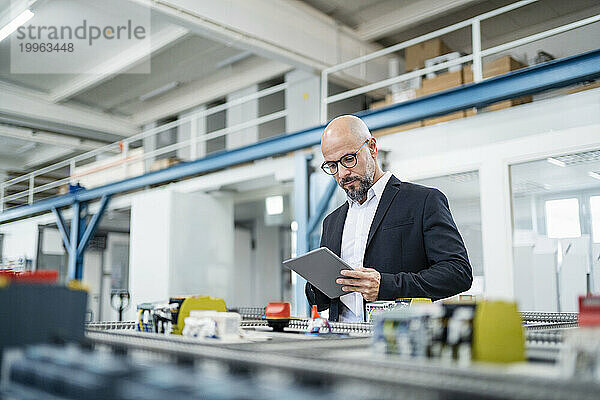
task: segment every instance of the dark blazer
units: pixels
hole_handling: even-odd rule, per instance
[[[469,289],[472,283],[472,271],[464,244],[451,215],[446,197],[439,190],[411,183],[403,182],[392,176],[385,187],[369,232],[364,258],[364,267],[374,268],[381,273],[381,279],[378,300],[393,300],[399,298],[429,298],[436,300],[455,295]],[[321,244],[340,256],[343,229],[349,206],[347,201],[324,219]],[[339,298],[331,300],[308,282],[305,289],[308,300],[311,305],[316,304],[319,311],[330,309],[330,320],[338,321]]]

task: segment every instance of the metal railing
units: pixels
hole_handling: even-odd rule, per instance
[[[323,125],[328,121],[328,105],[339,101],[404,82],[431,73],[447,69],[454,66],[472,62],[473,66],[473,82],[483,81],[483,71],[482,58],[542,39],[600,21],[600,14],[502,44],[485,49],[481,49],[481,21],[494,17],[539,1],[540,0],[522,0],[514,3],[432,32],[339,64],[325,69],[321,72],[321,101],[320,120]],[[361,65],[371,60],[382,57],[406,48],[447,34],[471,26],[472,53],[432,66],[420,69],[332,95],[328,96],[328,80],[330,75],[354,66]]]
[[[352,97],[388,87],[431,73],[472,62],[473,82],[480,82],[483,78],[482,58],[545,38],[585,26],[600,21],[600,14],[482,50],[481,41],[481,22],[485,20],[537,2],[541,0],[522,0],[421,36],[324,69],[321,74],[320,113],[321,124],[327,122],[328,105]],[[195,160],[202,156],[197,149],[199,144],[287,116],[287,110],[282,110],[199,136],[197,123],[199,119],[260,98],[286,90],[287,84],[283,83],[205,110],[199,111],[160,126],[149,129],[127,138],[21,176],[9,180],[0,184],[0,212],[5,209],[6,204],[26,197],[28,205],[33,203],[36,194],[46,192],[90,175],[121,167],[127,176],[127,167],[136,162],[143,162],[143,173],[147,170],[146,160],[174,151],[189,148],[189,156],[186,160]],[[471,27],[472,53],[431,66],[399,75],[329,96],[328,91],[328,76],[355,66],[363,67],[368,61],[385,56],[406,48],[467,27]],[[190,138],[148,151],[133,151],[134,145],[169,130],[190,123]],[[77,171],[78,165],[106,154],[119,157],[111,162],[86,171]],[[48,183],[36,186],[35,178],[61,169],[67,169],[63,176]],[[7,196],[7,191],[11,186],[26,181],[27,189]]]
[[[287,113],[286,109],[279,111],[215,131],[198,135],[198,120],[248,102],[286,90],[288,83],[282,83],[204,110],[195,112],[163,125],[151,128],[122,140],[56,163],[24,175],[0,183],[0,212],[6,209],[5,204],[18,199],[27,198],[27,203],[32,204],[36,194],[71,183],[76,183],[79,179],[94,174],[118,168],[125,168],[135,162],[144,162],[144,172],[146,172],[146,160],[171,152],[184,149],[189,149],[189,155],[186,160],[191,161],[203,156],[198,150],[198,145],[209,140],[240,132],[246,129],[285,117]],[[149,151],[139,152],[132,151],[133,144],[158,135],[187,123],[190,124],[190,138]],[[94,161],[99,156],[106,155],[115,156],[119,158],[105,165],[100,165],[88,171],[77,172],[78,164],[87,161]],[[60,178],[39,186],[35,186],[35,178],[64,169],[69,169],[64,178]],[[27,182],[27,189],[7,196],[7,188],[22,182]]]

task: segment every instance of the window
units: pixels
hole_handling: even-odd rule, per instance
[[[591,196],[590,199],[591,216],[592,224],[592,237],[594,243],[600,243],[600,196]]]
[[[579,214],[579,202],[577,198],[569,198],[567,199],[545,201],[547,234],[548,238],[575,238],[581,236],[581,232]]]

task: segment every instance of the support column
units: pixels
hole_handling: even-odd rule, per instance
[[[204,157],[206,153],[206,142],[200,140],[206,132],[206,115],[202,115],[197,117],[193,117],[190,121],[178,126],[177,131],[177,141],[180,142],[190,140],[190,145],[178,150],[177,151],[177,158],[184,160],[189,161]],[[202,105],[182,114],[179,114],[179,118],[182,119],[206,110],[206,106]]]
[[[303,152],[299,151],[295,155],[295,170],[294,190],[295,196],[294,207],[295,219],[298,225],[296,250],[297,256],[301,255],[309,251],[309,237],[308,233],[309,213],[309,164],[312,156]],[[304,290],[306,280],[292,271],[292,287],[294,295],[293,300],[293,315],[304,318],[307,314],[308,304]]]
[[[227,128],[232,127],[249,121],[258,118],[258,99],[254,99],[232,107],[227,109]],[[253,126],[241,130],[226,134],[226,148],[229,150],[255,143],[258,141],[258,126]],[[257,85],[253,85],[244,89],[232,93],[227,96],[227,102],[229,102],[255,93],[259,90]]]
[[[0,171],[0,212],[1,212],[6,208],[4,205],[4,197],[6,197],[6,190],[3,185],[3,184],[7,179],[8,175],[5,171],[1,170]]]
[[[57,225],[68,253],[68,267],[67,280],[81,280],[83,276],[83,259],[84,253],[90,240],[93,236],[105,212],[110,200],[110,195],[104,195],[100,202],[100,206],[97,212],[88,223],[87,202],[83,202],[75,201],[72,206],[72,216],[70,230],[70,235],[67,235],[67,230],[65,221],[60,210],[56,208],[51,209],[57,218]]]
[[[304,71],[296,70],[285,74],[285,80],[288,86],[285,92],[285,102],[287,111],[286,122],[286,132],[293,132],[319,125],[320,85],[320,80],[319,76]],[[309,171],[312,155],[303,151],[297,151],[295,157],[295,180],[294,189],[295,193],[294,210],[295,219],[298,225],[297,238],[297,255],[301,255],[310,250],[309,235],[308,229],[310,213],[310,197]],[[306,280],[293,273],[292,283],[293,299],[293,314],[299,316],[308,316],[308,304],[304,291]]]
[[[510,299],[514,298],[512,246],[512,227],[510,189],[508,168],[501,158],[493,158],[483,163],[480,168],[480,180],[482,232],[482,244],[484,264],[485,292],[488,297],[496,298],[500,297]]]
[[[148,153],[152,151],[156,150],[157,146],[156,135],[152,135],[143,139],[143,143],[144,153]],[[144,172],[146,173],[150,171],[151,166],[155,159],[155,157],[150,157],[145,159],[144,164]],[[152,122],[144,125],[142,129],[144,132],[157,126],[156,122]]]

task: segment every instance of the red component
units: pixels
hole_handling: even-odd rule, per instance
[[[318,312],[317,307],[316,305],[313,305],[312,308],[311,318],[314,319],[322,318]]]
[[[269,319],[277,318],[282,319],[289,319],[291,315],[291,307],[290,303],[286,302],[269,302],[266,308],[266,318]]]
[[[579,326],[600,326],[600,296],[596,295],[592,295],[588,296],[579,296]]]
[[[4,272],[0,273],[1,276],[5,276],[10,280],[14,282],[29,283],[58,283],[58,270],[42,270],[40,271],[26,271],[18,273],[19,272]]]

